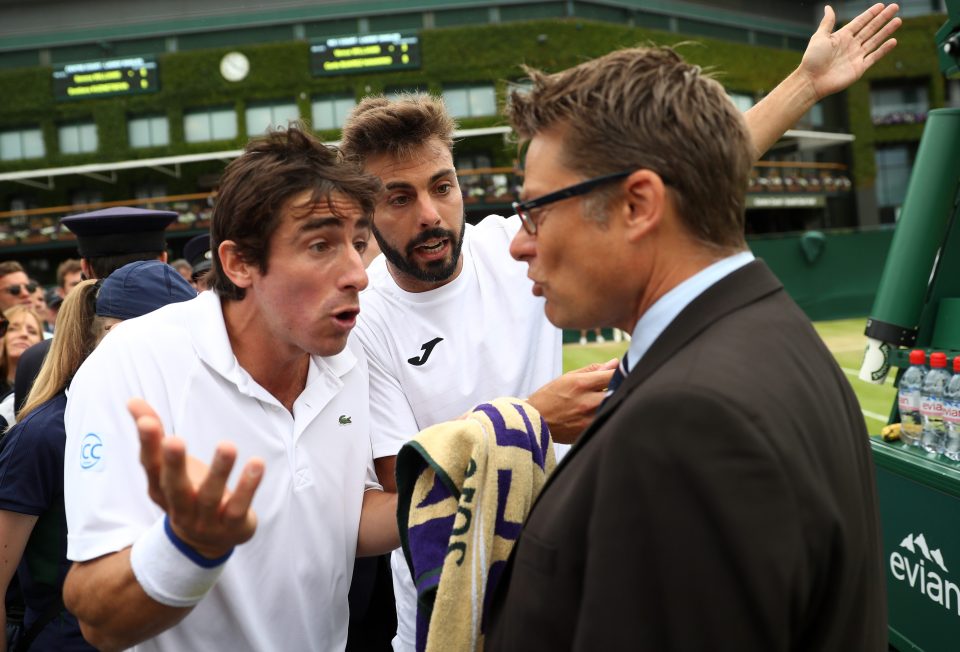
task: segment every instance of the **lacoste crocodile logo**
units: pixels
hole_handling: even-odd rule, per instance
[[[340,425],[344,425],[351,424],[352,422],[351,417],[346,415],[341,415],[338,420]]]
[[[437,337],[425,343],[421,347],[423,352],[422,355],[413,357],[408,359],[408,363],[414,366],[421,366],[425,364],[430,356],[431,353],[435,347],[444,338],[440,337]]]

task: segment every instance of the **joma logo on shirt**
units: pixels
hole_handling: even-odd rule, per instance
[[[437,337],[423,344],[421,348],[422,352],[421,356],[415,356],[408,359],[408,363],[414,366],[421,366],[425,364],[434,348],[437,344],[444,339],[441,337]]]

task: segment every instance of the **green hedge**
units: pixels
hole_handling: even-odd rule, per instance
[[[209,150],[238,148],[244,144],[243,110],[249,102],[296,100],[303,116],[309,116],[312,96],[352,91],[357,97],[389,87],[418,85],[438,93],[444,84],[496,80],[502,100],[507,81],[522,77],[520,63],[555,71],[624,46],[652,43],[678,45],[687,59],[717,73],[721,82],[731,90],[761,95],[769,91],[800,62],[798,52],[682,35],[580,19],[562,19],[422,30],[422,70],[313,78],[309,69],[309,44],[303,40],[241,47],[252,63],[249,77],[238,84],[225,81],[219,74],[219,60],[230,47],[159,55],[160,91],[153,94],[58,102],[52,98],[51,67],[0,70],[0,87],[10,89],[0,107],[0,130],[41,124],[48,154],[39,165],[49,167]],[[937,67],[933,37],[942,17],[908,19],[898,34],[899,48],[848,92],[849,128],[858,137],[854,144],[854,172],[859,186],[871,186],[875,175],[873,149],[875,142],[918,139],[923,126],[873,127],[869,111],[869,81],[874,79],[929,78],[931,107],[943,106],[944,86]],[[227,104],[237,107],[240,136],[228,142],[192,144],[184,143],[182,118],[185,109]],[[127,115],[164,112],[170,120],[171,145],[159,148],[130,150],[127,143]],[[100,151],[87,155],[58,154],[56,125],[66,122],[93,119],[99,127]],[[464,127],[488,126],[502,122],[498,117],[463,120]],[[0,163],[0,171],[38,167],[38,161]],[[512,154],[505,152],[497,163],[509,163]],[[336,130],[320,133],[323,138],[336,138]]]
[[[928,84],[931,109],[943,107],[945,103],[945,84],[939,69],[935,39],[936,32],[944,22],[944,16],[929,16],[906,19],[896,35],[898,45],[894,51],[868,71],[861,80],[852,86],[847,92],[849,125],[850,130],[856,137],[853,147],[853,172],[858,188],[872,188],[875,184],[876,170],[874,152],[875,145],[879,143],[910,142],[919,141],[924,125],[873,125],[870,113],[870,84],[878,81],[889,82],[915,80],[925,80]]]

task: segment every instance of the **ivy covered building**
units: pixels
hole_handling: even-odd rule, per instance
[[[184,216],[171,238],[172,248],[203,228],[219,173],[250,137],[293,119],[305,119],[324,140],[336,141],[344,117],[363,95],[419,90],[442,95],[462,128],[455,154],[470,218],[507,210],[520,179],[515,169],[516,149],[499,114],[513,84],[523,84],[521,63],[554,71],[623,46],[650,43],[678,45],[687,59],[715,72],[741,109],[751,106],[799,63],[801,53],[822,15],[822,4],[777,0],[550,0],[537,1],[415,0],[294,0],[238,3],[226,0],[191,3],[157,0],[132,3],[119,0],[0,0],[0,232],[0,258],[19,257],[43,277],[52,259],[68,257],[74,245],[56,224],[61,215],[108,203],[172,206]],[[880,225],[894,221],[928,109],[960,103],[960,91],[939,74],[933,34],[944,21],[942,0],[901,1],[905,23],[898,33],[899,47],[848,92],[822,102],[756,166],[749,194],[748,231],[759,234]],[[841,19],[853,17],[870,2],[835,2]]]

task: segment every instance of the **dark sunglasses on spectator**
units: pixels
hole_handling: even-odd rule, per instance
[[[38,284],[34,282],[30,282],[24,285],[18,284],[13,284],[4,289],[5,291],[14,296],[20,295],[22,288],[26,288],[27,292],[32,294],[38,288]]]

